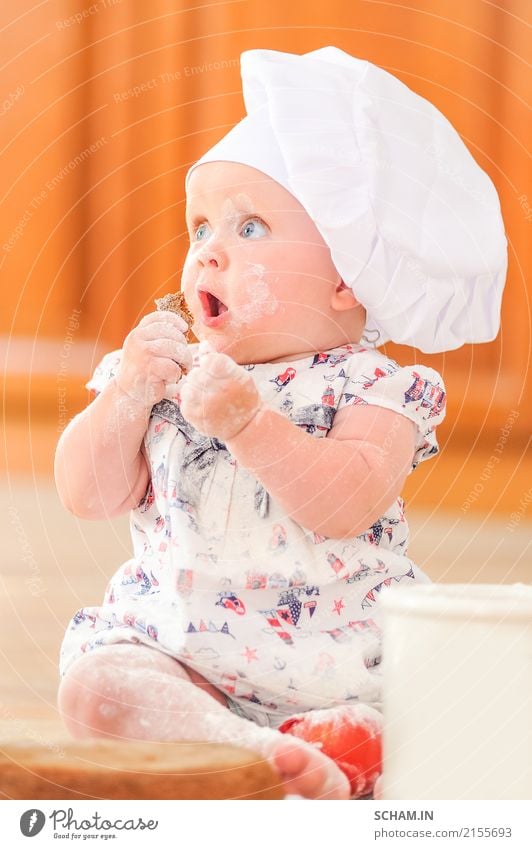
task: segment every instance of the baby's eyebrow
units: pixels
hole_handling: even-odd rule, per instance
[[[199,211],[197,212],[186,213],[185,218],[185,225],[188,230],[192,230],[201,221],[205,220],[206,216]]]
[[[259,217],[264,217],[264,215],[259,209],[255,208],[251,210],[249,209],[235,209],[234,214],[226,217],[240,218],[238,219],[246,218]]]
[[[257,216],[263,217],[264,213],[258,210],[258,208],[249,209],[239,208],[235,206],[234,209],[235,216],[241,217],[246,216],[250,217]],[[204,217],[204,214],[199,210],[192,208],[192,210],[185,213],[185,219],[188,227],[189,226],[200,217]]]

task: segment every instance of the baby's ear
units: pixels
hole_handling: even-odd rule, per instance
[[[333,292],[331,298],[331,306],[334,310],[343,311],[355,308],[360,305],[351,288],[346,285],[343,280],[340,280]]]

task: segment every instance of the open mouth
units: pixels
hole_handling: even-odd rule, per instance
[[[215,318],[219,316],[228,310],[227,306],[223,302],[210,292],[204,291],[199,291],[198,293],[202,307],[206,317]]]

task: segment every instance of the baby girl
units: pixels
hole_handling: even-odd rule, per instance
[[[381,593],[426,577],[407,556],[408,530],[400,494],[408,473],[439,451],[434,430],[445,415],[445,392],[440,374],[418,363],[402,367],[375,347],[391,339],[432,353],[495,337],[506,268],[506,245],[496,192],[443,115],[385,71],[331,47],[301,56],[258,50],[242,54],[242,70],[247,116],[191,168],[187,176],[186,220],[190,241],[181,281],[200,344],[186,344],[187,322],[172,312],[150,312],[126,337],[122,350],[106,356],[88,385],[98,396],[64,431],[57,450],[55,479],[64,505],[77,516],[96,519],[130,512],[134,555],[111,579],[102,606],[78,610],[67,631],[62,648],[59,705],[66,726],[76,737],[231,742],[259,752],[275,765],[288,792],[312,798],[340,798],[370,792],[378,772],[354,768],[350,783],[335,761],[302,737],[282,733],[305,717],[378,735],[381,721]]]

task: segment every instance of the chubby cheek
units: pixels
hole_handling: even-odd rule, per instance
[[[303,242],[292,245],[287,260],[287,269],[297,273],[300,280],[309,282],[315,288],[321,284],[329,284],[337,280],[339,276],[332,260],[329,248],[323,243]]]
[[[276,293],[274,283],[279,278],[274,273],[268,272],[265,265],[259,262],[247,261],[244,266],[238,298],[239,304],[231,303],[231,321],[233,326],[254,325],[260,324],[279,313],[282,308],[281,301]]]

